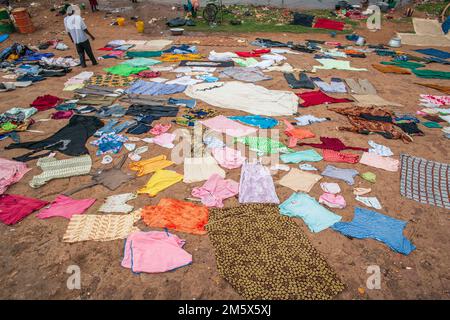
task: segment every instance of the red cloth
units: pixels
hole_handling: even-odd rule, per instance
[[[133,77],[144,78],[156,78],[161,76],[161,73],[158,71],[142,71],[137,74],[132,75]]]
[[[323,104],[342,103],[348,102],[352,102],[352,100],[344,98],[334,98],[329,96],[322,92],[323,91],[317,90],[319,91],[313,91],[295,94],[298,96],[305,101],[299,105],[305,107],[306,107]]]
[[[0,221],[8,225],[14,224],[20,221],[24,218],[29,215],[34,211],[38,210],[45,206],[49,204],[49,202],[40,200],[39,199],[29,198],[19,195],[15,195],[5,194],[0,196]]]
[[[54,119],[67,119],[71,117],[75,113],[71,110],[67,110],[69,111],[58,111],[54,113],[52,113],[51,118]]]
[[[318,28],[334,30],[341,31],[345,28],[344,27],[345,23],[324,18],[318,18],[313,26],[313,28]]]
[[[337,151],[341,151],[347,149],[363,151],[368,152],[368,148],[353,147],[347,146],[340,140],[338,138],[320,137],[321,144],[315,143],[299,143],[300,146],[307,145],[315,148],[326,149]]]
[[[35,108],[39,111],[44,111],[52,108],[59,104],[59,103],[63,101],[63,100],[55,96],[49,95],[43,95],[45,96],[40,96],[33,101],[30,106]]]
[[[358,162],[359,158],[359,156],[355,154],[343,153],[336,151],[327,149],[323,149],[323,158],[325,161],[332,162],[338,162],[349,163],[353,164]]]
[[[259,57],[263,54],[266,54],[271,52],[271,50],[269,49],[256,49],[249,52],[235,52],[238,56],[243,57]]]
[[[111,47],[104,47],[97,50],[104,51],[111,51],[115,48]]]

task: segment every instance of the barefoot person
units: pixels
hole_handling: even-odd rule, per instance
[[[89,32],[81,16],[74,14],[74,9],[71,5],[67,10],[67,15],[64,20],[65,29],[72,41],[75,45],[80,58],[80,64],[84,69],[86,66],[85,53],[87,54],[93,65],[97,65],[98,63],[95,58],[87,35],[89,35],[93,41],[95,40],[94,36]]]

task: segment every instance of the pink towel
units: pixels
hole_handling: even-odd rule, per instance
[[[227,117],[221,115],[205,120],[199,122],[212,130],[220,133],[224,133],[227,135],[234,137],[240,137],[248,135],[256,132],[258,130],[255,128],[249,127],[227,118]]]
[[[197,187],[192,190],[192,196],[196,197],[201,199],[202,204],[208,207],[216,207],[223,208],[223,200],[235,196],[239,191],[239,184],[232,180],[228,179],[226,180],[217,174],[212,174],[202,187]]]
[[[398,171],[399,165],[399,160],[394,159],[389,157],[380,156],[375,153],[372,153],[364,152],[360,160],[360,163],[363,164],[377,168],[382,169],[389,171],[395,172]]]
[[[45,219],[58,216],[70,219],[73,215],[77,214],[81,214],[85,212],[89,207],[93,205],[96,199],[86,199],[76,200],[71,198],[64,195],[58,195],[48,208],[43,209],[35,216],[41,219]]]
[[[139,231],[129,235],[126,241],[124,255],[121,265],[126,268],[130,269],[134,272],[158,273],[173,270],[187,265],[192,263],[192,255],[182,249],[186,241],[177,237],[177,236],[164,231],[157,231],[143,232]]]

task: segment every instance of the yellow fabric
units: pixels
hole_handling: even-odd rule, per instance
[[[173,164],[173,162],[166,159],[168,158],[164,155],[160,155],[146,160],[142,160],[137,162],[131,163],[129,166],[130,170],[137,171],[137,175],[138,177],[154,172],[158,170],[163,169]]]
[[[150,179],[144,188],[139,189],[137,192],[139,194],[146,193],[152,197],[157,195],[161,191],[182,180],[184,176],[173,171],[167,170],[158,170]]]
[[[163,54],[160,60],[164,62],[177,62],[185,60],[190,61],[201,60],[203,57],[203,55],[199,54]]]

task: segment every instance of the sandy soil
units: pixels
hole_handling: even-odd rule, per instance
[[[193,255],[193,264],[175,271],[161,274],[134,274],[120,266],[124,241],[68,243],[61,242],[68,222],[62,218],[40,220],[31,215],[15,226],[0,225],[0,299],[239,299],[240,297],[227,282],[218,275],[213,251],[207,236],[197,236],[175,232],[187,240],[185,249]],[[380,242],[373,240],[351,240],[329,229],[317,234],[311,233],[300,219],[296,221],[346,284],[346,290],[337,299],[450,299],[449,252],[448,232],[450,225],[447,210],[418,203],[402,197],[399,192],[399,174],[359,165],[338,164],[339,167],[353,167],[361,172],[370,171],[377,173],[377,183],[370,184],[357,177],[356,187],[371,187],[383,206],[382,213],[409,222],[404,234],[418,247],[409,257],[396,253]],[[385,60],[374,54],[365,59],[350,59],[354,67],[368,67],[369,72],[353,73],[342,71],[320,71],[319,76],[328,80],[330,76],[347,77],[368,77],[383,98],[404,104],[398,111],[414,113],[418,108],[419,93],[441,94],[437,91],[412,84],[419,79],[414,76],[383,74],[373,69],[369,64]],[[387,140],[378,135],[370,136],[374,141],[391,147],[397,158],[401,152],[441,162],[449,162],[450,141],[444,138],[440,130],[421,127],[427,135],[414,138],[414,143],[406,144],[397,140]],[[171,38],[166,30],[156,28],[146,35],[139,35],[131,22],[124,27],[110,26],[110,19],[101,12],[93,14],[88,11],[85,15],[89,29],[97,37],[92,46],[99,48],[112,39],[144,39]],[[15,106],[27,107],[38,95],[51,94],[70,99],[71,93],[62,91],[64,81],[82,70],[76,67],[73,72],[64,78],[52,78],[28,88],[1,94],[0,112]],[[56,17],[45,8],[32,8],[34,20],[39,30],[31,35],[14,34],[2,47],[18,42],[34,44],[57,37],[70,44],[68,37],[60,32],[63,28],[62,17]],[[88,177],[55,180],[38,189],[32,189],[27,185],[32,176],[40,172],[33,161],[27,164],[34,169],[18,183],[9,188],[8,193],[25,195],[51,201],[58,193],[88,181]],[[316,135],[338,137],[348,144],[356,146],[366,146],[369,136],[340,132],[334,128],[346,122],[345,118],[327,110],[326,106],[316,106],[308,109],[299,109],[300,113],[331,117],[332,122],[313,125],[309,127]],[[163,197],[185,198],[189,196],[192,188],[203,183],[190,184],[178,183],[152,199],[143,194],[131,202],[136,208],[157,203]],[[42,139],[64,126],[68,120],[54,120],[35,124],[31,129],[42,130],[46,134],[20,133],[22,141]],[[251,39],[261,36],[277,40],[298,42],[310,38],[331,41],[330,35],[260,34],[234,35]],[[364,32],[370,43],[386,43],[397,29],[410,30],[411,26],[388,23],[378,33]],[[382,272],[381,289],[358,292],[359,287],[365,288],[368,275],[366,271],[369,265],[379,265]],[[348,208],[334,211],[348,221],[352,219],[354,206],[364,206],[354,200],[351,186],[340,183]],[[87,213],[95,213],[104,198],[112,194],[100,186],[77,193],[76,198],[95,197],[99,200]],[[81,290],[68,290],[66,286],[68,275],[66,271],[69,265],[78,265],[81,269]],[[288,55],[288,62],[296,67],[303,68],[316,64],[311,55]],[[271,89],[291,90],[280,73],[272,73],[273,80],[265,82],[264,86]],[[147,182],[148,178],[144,176],[120,187],[115,193],[132,192]],[[25,153],[24,150],[2,150],[10,141],[0,141],[1,157],[8,158]],[[161,154],[170,154],[170,150],[152,145],[144,157],[148,158]],[[104,68],[117,63],[111,59],[102,61],[99,66],[87,69],[101,73]],[[289,189],[277,185],[277,192],[282,202],[293,192]],[[201,53],[207,54],[212,48],[221,51],[243,49],[228,47],[199,47]],[[95,147],[88,146],[96,168],[102,168],[101,158],[95,156]],[[240,169],[228,171],[227,177],[239,180]],[[309,193],[316,198],[322,193],[318,183]],[[69,51],[57,55],[77,55],[72,44]],[[48,117],[52,110],[37,114],[36,119]],[[241,114],[232,110],[218,110],[225,115]],[[226,206],[238,205],[237,199],[226,200]],[[158,16],[174,14],[167,9],[159,11]],[[315,164],[321,170],[328,164],[323,161]],[[450,71],[449,67],[434,65],[434,68]],[[210,38],[223,37],[225,34],[208,34]],[[182,174],[182,164],[173,169]],[[345,42],[345,37],[339,35],[336,39]],[[139,226],[145,230],[149,229],[140,221]],[[164,73],[163,77],[174,77],[174,74]],[[274,180],[278,180],[283,174],[276,174]],[[430,83],[439,82],[435,80],[423,80]],[[199,100],[199,107],[207,106]]]

